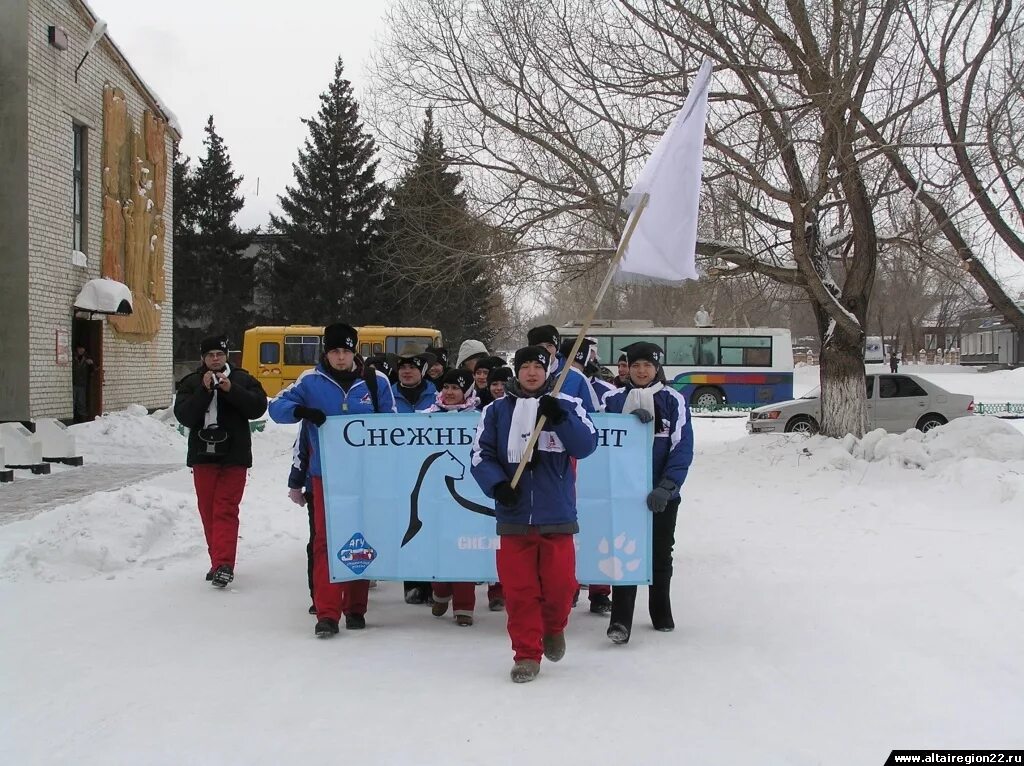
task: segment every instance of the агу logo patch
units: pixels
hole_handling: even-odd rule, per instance
[[[363,535],[357,532],[338,550],[337,556],[340,562],[347,566],[354,574],[361,574],[377,557],[377,551],[370,546]]]

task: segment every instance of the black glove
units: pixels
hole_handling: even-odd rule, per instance
[[[515,507],[519,501],[519,491],[511,486],[511,482],[503,481],[494,486],[493,491],[494,498],[502,505],[508,507]]]
[[[653,414],[645,409],[639,408],[632,411],[632,414],[639,419],[642,424],[650,423],[654,418]]]
[[[552,425],[557,425],[565,421],[568,417],[565,411],[559,404],[557,399],[549,395],[545,395],[540,398],[538,410],[539,414],[544,416]]]
[[[650,512],[659,513],[665,510],[673,493],[678,489],[678,485],[670,479],[663,479],[649,494],[646,501]]]
[[[294,413],[296,417],[307,421],[318,427],[322,426],[326,421],[327,417],[324,412],[319,409],[300,406],[295,406]]]

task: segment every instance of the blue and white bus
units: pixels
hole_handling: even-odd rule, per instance
[[[622,349],[637,341],[657,342],[667,353],[664,368],[667,382],[682,393],[694,408],[715,408],[725,406],[752,407],[793,399],[793,353],[790,330],[776,328],[654,327],[650,322],[597,320],[587,335],[596,338],[601,363],[614,368]],[[579,325],[560,328],[563,337],[570,337],[579,332]]]

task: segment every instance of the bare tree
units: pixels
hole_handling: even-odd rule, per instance
[[[916,14],[942,6],[951,19],[955,5],[932,0],[857,0],[841,3],[816,0],[399,0],[390,10],[390,34],[377,57],[372,123],[401,149],[408,111],[432,107],[466,176],[471,202],[510,232],[511,249],[530,283],[554,274],[558,281],[581,279],[608,257],[625,223],[619,205],[646,154],[683,100],[688,82],[703,57],[716,63],[707,130],[699,254],[709,274],[727,284],[773,285],[780,295],[802,294],[813,308],[822,342],[823,432],[861,434],[864,426],[863,343],[880,254],[888,243],[906,237],[905,222],[890,213],[884,201],[901,195],[922,208],[993,302],[1003,293],[977,253],[977,221],[963,213],[970,200],[919,153],[927,121],[935,126],[937,76],[913,50],[916,39],[930,52],[934,49]],[[1007,163],[999,203],[1015,188],[1016,153],[1005,148],[1015,101],[1006,97],[993,105],[991,150]],[[1009,0],[969,0],[971,4],[1000,10]],[[944,37],[952,44],[963,39],[962,25]],[[621,290],[612,301],[629,300]]]

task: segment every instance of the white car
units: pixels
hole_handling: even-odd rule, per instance
[[[867,431],[881,428],[892,433],[900,433],[913,428],[926,432],[953,419],[974,414],[974,396],[948,392],[933,383],[914,375],[904,374],[870,374],[866,376],[867,396]],[[816,388],[799,399],[768,405],[752,410],[747,423],[749,433],[781,433],[786,432],[817,433],[821,420],[820,389]]]

